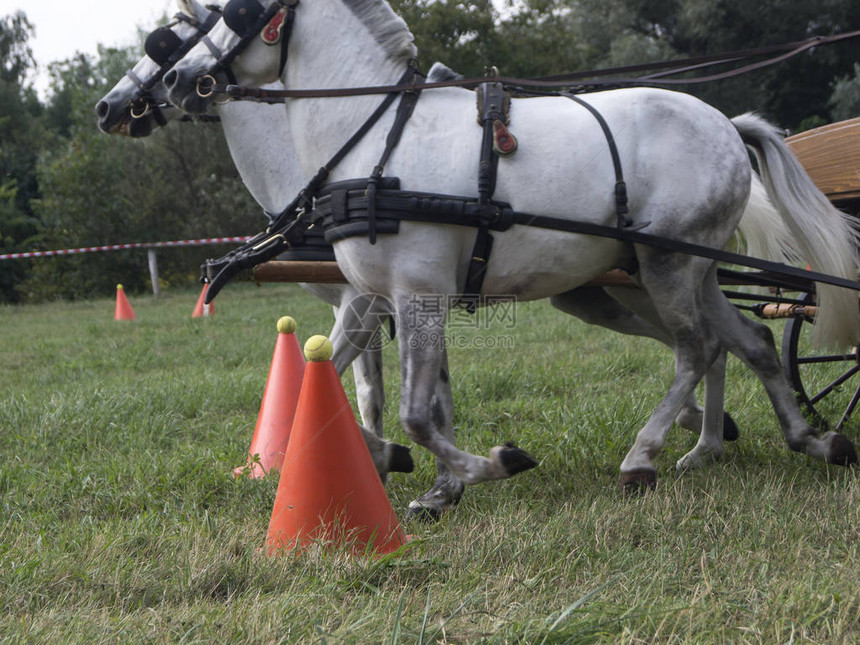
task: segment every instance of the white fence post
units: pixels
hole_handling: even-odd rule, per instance
[[[153,295],[157,298],[160,294],[159,278],[156,251],[153,247],[148,250],[148,259],[150,276],[152,285]]]

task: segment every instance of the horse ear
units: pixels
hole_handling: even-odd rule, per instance
[[[191,18],[195,18],[196,14],[194,5],[193,0],[177,0],[177,4],[180,11]]]

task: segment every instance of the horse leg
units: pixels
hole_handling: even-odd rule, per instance
[[[724,346],[752,369],[761,381],[772,403],[787,443],[792,450],[803,453],[825,462],[838,465],[850,465],[857,462],[856,451],[851,441],[842,434],[830,431],[821,434],[807,423],[796,402],[794,394],[783,371],[774,343],[773,336],[769,328],[746,317],[731,305],[722,293],[715,286],[706,290],[704,294],[715,321],[714,326],[720,334]]]
[[[663,447],[667,433],[684,402],[721,352],[721,346],[710,330],[710,324],[701,309],[700,299],[696,297],[701,279],[716,281],[715,266],[709,268],[701,259],[642,248],[638,254],[642,280],[654,305],[661,314],[662,322],[674,337],[675,363],[675,376],[667,393],[638,434],[634,443],[621,465],[621,482],[623,490],[635,490],[656,485],[656,470],[653,461]]]
[[[352,364],[353,374],[356,387],[356,398],[359,411],[364,427],[379,437],[383,437],[383,415],[385,395],[382,374],[381,334],[378,328],[369,345],[364,351],[360,352]]]
[[[676,466],[677,470],[700,467],[711,461],[718,459],[723,455],[725,450],[723,442],[724,432],[722,426],[724,417],[716,411],[723,409],[726,368],[726,351],[722,350],[707,372],[705,378],[705,416],[697,444],[694,448],[677,462]]]
[[[443,513],[458,503],[464,490],[464,485],[448,468],[442,461],[436,458],[437,470],[437,478],[432,488],[409,504],[408,517],[427,520],[438,520]],[[453,398],[450,386],[450,375],[448,367],[447,352],[443,347],[442,366],[431,406],[432,412],[431,419],[436,430],[454,444],[454,438],[452,418],[453,412]]]
[[[642,289],[586,287],[581,287],[552,297],[550,301],[553,306],[590,324],[602,326],[622,334],[652,338],[672,349],[673,345],[671,334],[666,329],[648,296]],[[674,422],[680,426],[698,434],[702,429],[705,417],[704,410],[696,403],[695,392],[690,392]],[[713,413],[719,415],[724,440],[733,441],[739,437],[738,428],[731,416],[720,407]]]
[[[398,302],[397,317],[402,379],[400,418],[407,434],[411,439],[429,450],[464,484],[474,484],[493,479],[503,479],[535,466],[535,460],[525,452],[511,445],[494,447],[488,457],[474,455],[456,448],[450,438],[453,434],[449,418],[435,419],[448,427],[441,431],[437,428],[433,418],[434,401],[438,407],[442,398],[434,396],[441,381],[440,374],[444,364],[444,341],[445,315],[435,313],[431,316],[416,316],[414,312],[414,300],[408,295]]]
[[[384,399],[381,358],[378,347],[373,346],[373,340],[379,332],[378,323],[380,311],[371,303],[366,307],[352,306],[356,299],[352,298],[348,306],[335,307],[335,324],[330,335],[333,348],[333,361],[337,372],[340,377],[349,365],[353,364],[359,410],[363,422],[359,426],[377,471],[384,484],[389,472],[412,472],[414,465],[408,447],[385,440],[382,436],[382,414]]]

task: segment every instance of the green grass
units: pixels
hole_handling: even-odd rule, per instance
[[[727,405],[743,432],[721,462],[701,471],[675,475],[673,463],[695,443],[691,434],[675,428],[659,461],[659,489],[640,498],[626,499],[618,491],[618,465],[671,379],[671,355],[657,345],[584,326],[540,303],[518,304],[515,329],[455,330],[469,342],[495,334],[513,336],[513,348],[451,350],[458,444],[481,455],[503,440],[513,440],[540,459],[539,467],[509,480],[469,488],[460,506],[436,525],[408,524],[415,541],[404,555],[371,561],[333,552],[272,560],[261,551],[277,481],[232,480],[230,470],[244,461],[274,348],[276,319],[289,313],[299,321],[299,339],[330,330],[331,309],[293,285],[237,285],[223,292],[214,319],[190,319],[197,292],[131,298],[138,321],[114,322],[112,300],[0,308],[0,642],[575,643],[850,643],[860,641],[860,481],[855,471],[828,467],[787,450],[760,386],[737,361],[730,361]],[[415,448],[416,473],[390,477],[387,493],[398,512],[431,485],[435,466],[427,453]],[[399,381],[395,347],[386,347],[387,435],[406,443],[396,418]]]

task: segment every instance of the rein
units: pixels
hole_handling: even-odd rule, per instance
[[[590,89],[644,85],[677,85],[723,79],[779,62],[813,47],[859,36],[860,31],[829,37],[816,37],[798,43],[700,58],[535,79],[471,78],[425,83],[412,62],[395,85],[319,90],[270,90],[232,85],[221,91],[213,76],[203,77],[209,84],[197,92],[225,93],[232,97],[282,103],[287,98],[315,98],[386,94],[384,101],[321,169],[283,212],[274,217],[266,230],[218,260],[207,260],[202,267],[202,280],[209,283],[205,298],[207,305],[230,279],[240,272],[270,259],[293,246],[302,245],[307,230],[318,225],[326,230],[326,240],[366,234],[373,245],[379,225],[382,233],[396,233],[401,220],[477,227],[479,231],[472,264],[467,278],[465,298],[479,294],[493,239],[489,231],[504,231],[514,224],[614,239],[627,244],[640,244],[767,271],[791,279],[811,280],[860,291],[860,282],[733,253],[719,249],[644,233],[628,219],[627,196],[618,154],[608,124],[596,110],[573,95]],[[446,87],[481,87],[486,101],[502,102],[504,89],[524,95],[552,94],[569,98],[593,113],[607,138],[616,175],[615,191],[617,227],[515,211],[507,204],[491,201],[495,180],[493,155],[482,153],[478,198],[400,191],[398,178],[382,176],[385,163],[396,145],[421,91]],[[401,101],[380,160],[368,179],[337,182],[323,187],[332,170],[358,144],[400,95]],[[297,0],[277,0],[252,25],[238,29],[228,24],[241,37],[240,43],[225,54],[216,49],[207,37],[202,38],[225,70],[251,39],[279,12],[289,12],[281,44],[281,70],[286,61],[285,53]],[[667,79],[663,77],[717,64],[783,51],[768,59],[724,73],[690,79]],[[571,81],[583,78],[669,67],[673,69],[633,79],[595,79],[571,88]],[[493,122],[504,116],[497,105],[487,106],[480,120],[484,127],[483,149],[490,147]],[[554,92],[529,91],[525,88],[555,88]]]
[[[276,256],[285,250],[303,244],[305,231],[313,224],[306,220],[306,216],[313,208],[314,200],[332,171],[364,137],[387,111],[400,93],[393,92],[388,94],[361,126],[315,175],[282,212],[273,218],[266,230],[258,234],[241,246],[216,260],[207,259],[202,266],[202,281],[208,283],[206,303],[210,303],[225,284],[244,269],[251,268]],[[399,141],[400,135],[417,98],[416,94],[403,93],[394,126],[387,137],[385,150],[371,177],[367,182],[375,190],[374,177],[381,176],[386,161]],[[419,73],[414,65],[409,65],[399,82],[412,84]]]
[[[676,60],[525,79],[510,77],[498,77],[493,79],[524,95],[532,93],[527,88],[559,89],[579,93],[591,91],[648,85],[659,86],[672,86],[703,83],[727,79],[779,63],[817,46],[831,44],[860,36],[860,30],[830,36],[817,36],[805,40],[779,45]],[[323,89],[270,89],[247,87],[231,84],[223,88],[214,86],[210,89],[216,93],[222,93],[232,98],[274,103],[279,103],[289,98],[331,98],[381,94],[416,90],[414,84],[397,83],[392,85]],[[704,76],[676,79],[664,78],[667,76],[684,73],[715,65],[729,63],[776,53],[767,59],[728,71]],[[472,77],[422,84],[422,90],[458,87],[473,89],[486,81],[487,77]],[[667,70],[646,76],[607,79],[601,77],[635,73],[656,69]]]

